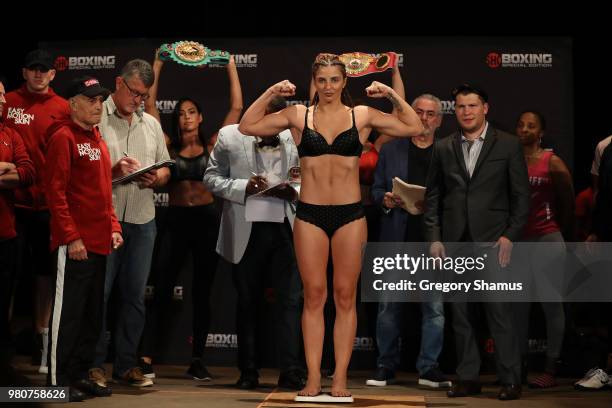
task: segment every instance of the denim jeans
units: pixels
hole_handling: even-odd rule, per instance
[[[397,370],[400,364],[400,356],[399,339],[401,327],[403,303],[387,302],[380,302],[378,310],[376,335],[379,354],[377,361],[377,367],[384,367],[393,371]],[[444,308],[442,302],[422,302],[421,306],[422,316],[422,331],[420,352],[415,366],[421,376],[431,369],[438,366],[438,358],[442,350],[444,335]]]
[[[144,224],[137,224],[121,222],[124,242],[123,246],[109,255],[107,259],[104,298],[104,315],[102,331],[97,346],[94,365],[101,368],[107,357],[106,320],[108,302],[115,280],[118,279],[119,299],[120,304],[113,332],[115,348],[115,357],[113,367],[113,375],[120,376],[133,367],[137,366],[138,347],[145,322],[145,305],[144,298],[146,285],[150,270],[156,233],[155,219]]]

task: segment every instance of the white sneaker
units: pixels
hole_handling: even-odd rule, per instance
[[[596,368],[590,370],[586,373],[584,378],[578,381],[574,385],[576,389],[581,390],[597,390],[612,384],[610,378],[606,372],[601,369]]]
[[[374,376],[366,381],[366,385],[370,386],[383,387],[396,383],[395,375],[393,371],[384,367],[378,367],[376,371]]]

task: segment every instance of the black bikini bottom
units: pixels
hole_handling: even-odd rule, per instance
[[[335,231],[346,224],[358,219],[365,217],[365,213],[361,202],[339,205],[318,205],[306,203],[298,201],[296,213],[296,217],[306,222],[313,224],[321,229],[331,238]]]

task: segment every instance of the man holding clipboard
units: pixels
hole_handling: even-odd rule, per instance
[[[108,256],[104,296],[104,312],[116,278],[120,292],[121,312],[112,330],[115,349],[115,359],[113,363],[113,378],[121,383],[137,387],[152,386],[152,380],[145,377],[138,365],[137,352],[145,321],[145,305],[144,300],[145,288],[149,274],[156,233],[153,188],[165,185],[171,174],[167,167],[152,169],[134,179],[135,183],[129,182],[113,185],[113,204],[123,231],[124,246]],[[151,65],[146,60],[130,60],[116,79],[116,90],[104,101],[102,116],[99,129],[108,147],[111,158],[113,180],[143,168],[170,159],[160,124],[154,117],[142,111],[141,103],[148,98],[148,91],[155,80]],[[104,326],[98,341],[94,366],[90,373],[92,380],[101,385],[106,383],[106,376],[102,366],[106,359],[107,346],[106,331]]]
[[[298,390],[305,386],[305,375],[300,362],[300,345],[302,341],[300,326],[300,309],[302,298],[302,287],[295,259],[292,235],[292,226],[295,215],[289,202],[295,198],[295,189],[285,182],[291,181],[293,171],[299,164],[298,152],[289,131],[283,131],[278,136],[260,139],[240,134],[237,124],[221,128],[204,177],[204,184],[213,194],[223,199],[223,210],[217,246],[217,252],[232,265],[233,280],[238,299],[237,310],[238,364],[241,374],[235,386],[241,389],[252,389],[259,386],[257,334],[262,327],[258,327],[257,312],[259,301],[264,295],[264,283],[270,282],[275,290],[276,305],[275,328],[280,372],[278,383],[280,387]],[[281,97],[274,99],[267,108],[269,112],[279,111],[287,105]]]

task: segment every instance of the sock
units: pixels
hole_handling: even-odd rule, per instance
[[[47,366],[48,346],[48,341],[49,329],[45,327],[41,333],[42,337],[42,351],[41,364],[42,368]]]

